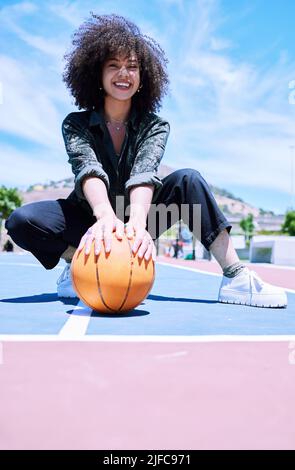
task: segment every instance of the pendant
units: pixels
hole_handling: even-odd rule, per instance
[[[120,127],[118,127],[114,124],[108,121],[107,120],[106,124],[111,127],[113,127],[116,131],[120,131],[121,130],[125,127],[127,123],[124,123],[124,125]]]

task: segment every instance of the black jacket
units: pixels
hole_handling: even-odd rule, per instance
[[[116,155],[110,135],[105,123],[103,111],[86,111],[70,113],[64,120],[62,124],[62,131],[66,149],[75,179],[75,188],[68,198],[79,202],[87,211],[92,212],[82,190],[82,181],[87,176],[96,176],[103,180],[107,188],[110,201],[113,208],[115,208],[116,195],[124,196],[124,202],[129,205],[129,191],[132,186],[150,184],[155,186],[153,198],[154,200],[163,183],[156,174],[161,160],[163,156],[170,129],[169,123],[153,113],[146,113],[140,120],[134,108],[127,125],[125,138],[120,155]]]

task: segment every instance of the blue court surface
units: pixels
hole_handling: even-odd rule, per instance
[[[56,292],[56,280],[65,265],[63,261],[53,270],[46,271],[32,255],[8,253],[0,255],[0,272],[1,276],[0,293],[0,335],[3,339],[19,335],[51,335],[57,339],[96,337],[111,335],[117,338],[121,336],[143,336],[180,337],[187,338],[200,336],[257,335],[291,336],[295,334],[295,292],[288,290],[288,309],[273,309],[221,304],[216,302],[221,276],[159,263],[156,264],[156,277],[154,285],[148,297],[135,309],[127,314],[107,315],[92,311],[77,299],[58,299]]]

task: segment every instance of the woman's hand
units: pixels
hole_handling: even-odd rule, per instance
[[[152,255],[153,261],[156,261],[156,248],[154,244],[151,236],[148,231],[146,231],[144,223],[139,221],[134,220],[130,220],[125,226],[125,230],[126,234],[129,239],[135,236],[135,240],[132,249],[133,253],[136,253],[139,248],[138,254],[139,258],[144,257],[148,261]]]
[[[78,247],[80,253],[85,245],[85,254],[89,254],[94,239],[95,243],[95,255],[99,255],[101,250],[102,242],[104,242],[105,250],[106,254],[111,251],[112,236],[112,232],[115,231],[117,239],[122,239],[124,232],[124,224],[121,220],[117,218],[114,212],[109,212],[103,216],[88,229],[81,239],[80,243]]]

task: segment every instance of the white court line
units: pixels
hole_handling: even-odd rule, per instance
[[[194,335],[190,336],[170,335],[171,336],[157,335],[86,335],[72,338],[68,336],[61,337],[61,335],[12,335],[4,334],[0,336],[0,341],[7,342],[50,342],[69,341],[92,342],[128,342],[139,343],[143,342],[162,343],[200,343],[223,342],[295,342],[295,335],[208,335],[198,336]]]
[[[172,267],[174,268],[187,270],[200,273],[202,274],[206,274],[214,276],[222,277],[222,274],[209,272],[201,270],[197,268],[186,267],[163,262],[157,262],[157,264],[160,264],[166,266]],[[292,289],[283,287],[284,290],[291,293],[295,293],[295,289]]]
[[[196,268],[187,267],[173,264],[167,263],[160,261],[155,264],[160,264],[165,266],[172,267],[174,268],[187,270],[204,274],[212,275],[213,276],[217,276],[221,277],[222,275],[222,273],[217,273],[209,272]]]
[[[62,339],[79,339],[85,335],[88,327],[89,322],[91,317],[92,309],[88,307],[81,301],[73,308],[73,311],[68,319],[65,324],[60,331],[58,337]]]
[[[295,266],[287,265],[278,265],[267,263],[246,263],[248,262],[244,263],[248,266],[254,267],[255,269],[255,265],[272,269],[282,270],[286,269],[291,270],[295,270]]]
[[[42,266],[44,265],[33,263],[14,263],[16,262],[6,263],[8,262],[4,263],[0,262],[0,266],[23,266],[21,267],[26,266],[24,267],[30,266],[28,267],[43,268],[44,270],[46,269]],[[57,266],[52,270],[59,269],[64,269],[64,266]]]

